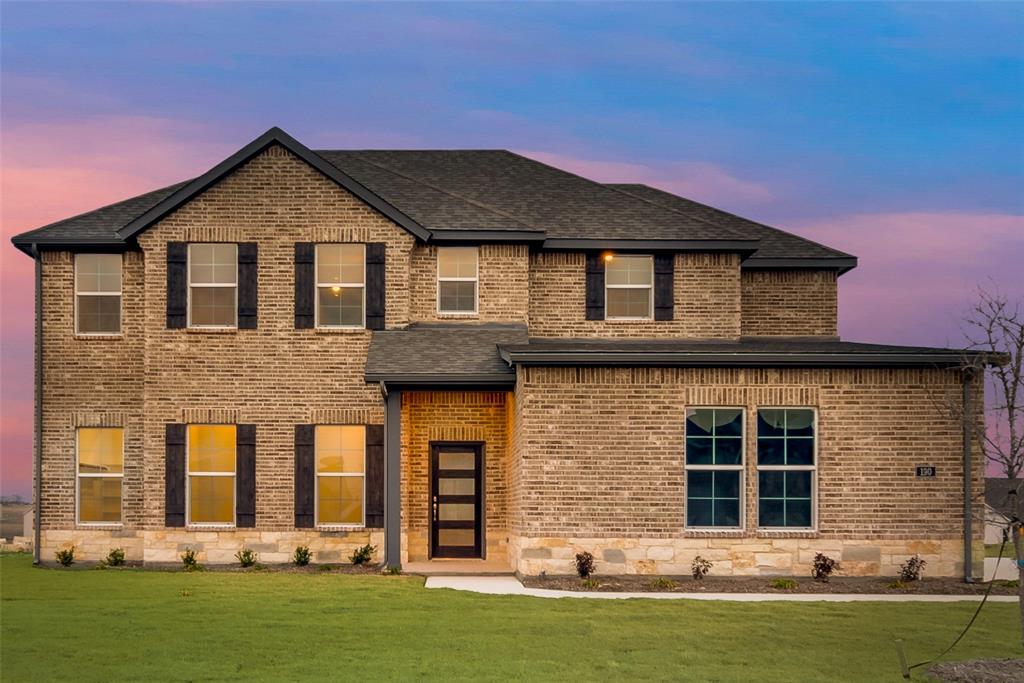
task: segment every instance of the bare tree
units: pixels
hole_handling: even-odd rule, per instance
[[[963,322],[963,329],[970,351],[976,352],[965,357],[964,372],[982,373],[987,406],[982,421],[971,415],[959,415],[974,435],[987,463],[995,465],[1000,473],[1017,484],[1009,486],[1004,508],[1010,518],[1009,534],[1012,538],[1018,570],[1019,600],[1021,615],[1022,642],[1024,642],[1024,525],[1024,488],[1021,477],[1024,472],[1024,312],[1020,301],[1011,301],[1000,293],[979,289],[977,301]]]

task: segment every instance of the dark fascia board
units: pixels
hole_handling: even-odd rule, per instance
[[[134,248],[134,244],[126,241],[114,238],[93,238],[87,239],[65,238],[22,239],[12,238],[12,244],[17,248],[30,256],[35,256],[34,249],[38,251],[49,250],[62,250],[78,252],[121,252],[130,250]]]
[[[367,373],[364,380],[369,383],[383,382],[389,387],[403,388],[462,387],[513,387],[517,381],[514,373],[499,373],[463,374],[458,375],[439,373],[430,374],[426,373],[407,374]]]
[[[590,250],[643,251],[706,252],[738,252],[748,257],[755,253],[760,244],[759,240],[642,240],[616,239],[583,239],[549,238],[544,241],[543,250],[564,250],[583,251]]]
[[[383,215],[396,223],[424,242],[430,238],[430,232],[411,218],[299,142],[278,127],[273,127],[238,151],[202,175],[187,184],[116,232],[123,239],[132,238],[197,195],[213,186],[230,173],[272,145],[278,144],[287,149],[321,173],[362,200]]]
[[[875,368],[914,367],[959,368],[964,366],[964,356],[960,354],[813,353],[734,353],[712,352],[578,352],[528,351],[500,348],[500,356],[509,364],[556,366],[608,366],[707,367],[772,367],[839,368],[871,367]]]
[[[837,270],[840,276],[858,266],[858,261],[856,257],[844,257],[842,258],[752,258],[745,261],[742,267],[746,270]]]
[[[546,234],[543,230],[471,230],[433,229],[431,233],[430,241],[439,244],[453,244],[464,243],[468,244],[489,243],[543,243]]]

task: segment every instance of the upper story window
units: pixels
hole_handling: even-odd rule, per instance
[[[75,305],[76,315],[75,330],[77,334],[119,334],[121,330],[122,262],[121,254],[76,254],[75,259]]]
[[[687,410],[685,427],[686,511],[686,523],[689,528],[736,528],[741,527],[743,478],[743,410],[738,408],[696,408]]]
[[[317,426],[315,434],[316,482],[316,525],[364,525],[366,427],[362,425],[348,426]]]
[[[189,327],[231,328],[237,326],[238,256],[238,245],[225,243],[198,243],[188,245]]]
[[[365,244],[318,244],[315,251],[316,285],[316,327],[340,327],[361,328],[365,326]]]
[[[236,425],[189,425],[187,432],[187,493],[188,508],[187,519],[189,524],[230,525],[235,524],[236,462]]]
[[[445,314],[473,314],[477,313],[478,283],[478,249],[474,247],[439,247],[437,253],[438,289],[438,312]]]
[[[816,461],[815,411],[811,409],[758,409],[757,421],[758,527],[814,528],[814,500]]]
[[[653,318],[653,258],[649,256],[623,255],[608,255],[605,264],[605,319],[649,320]]]
[[[119,524],[122,520],[123,440],[123,428],[78,428],[77,433],[77,446],[78,522],[84,524]]]

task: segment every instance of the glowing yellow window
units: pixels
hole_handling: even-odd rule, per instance
[[[80,523],[119,524],[122,518],[123,440],[123,428],[79,428],[77,434],[78,468],[78,519]]]
[[[365,426],[353,426],[317,426],[316,431],[316,470],[317,474],[316,497],[317,525],[363,525],[364,519]]]
[[[187,449],[189,524],[207,524],[230,525],[235,522],[235,475],[236,453],[236,429],[234,425],[188,425]]]

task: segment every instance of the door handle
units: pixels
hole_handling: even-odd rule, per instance
[[[438,500],[436,494],[433,498],[433,505],[432,503],[433,511],[433,518],[435,522],[438,521]]]

